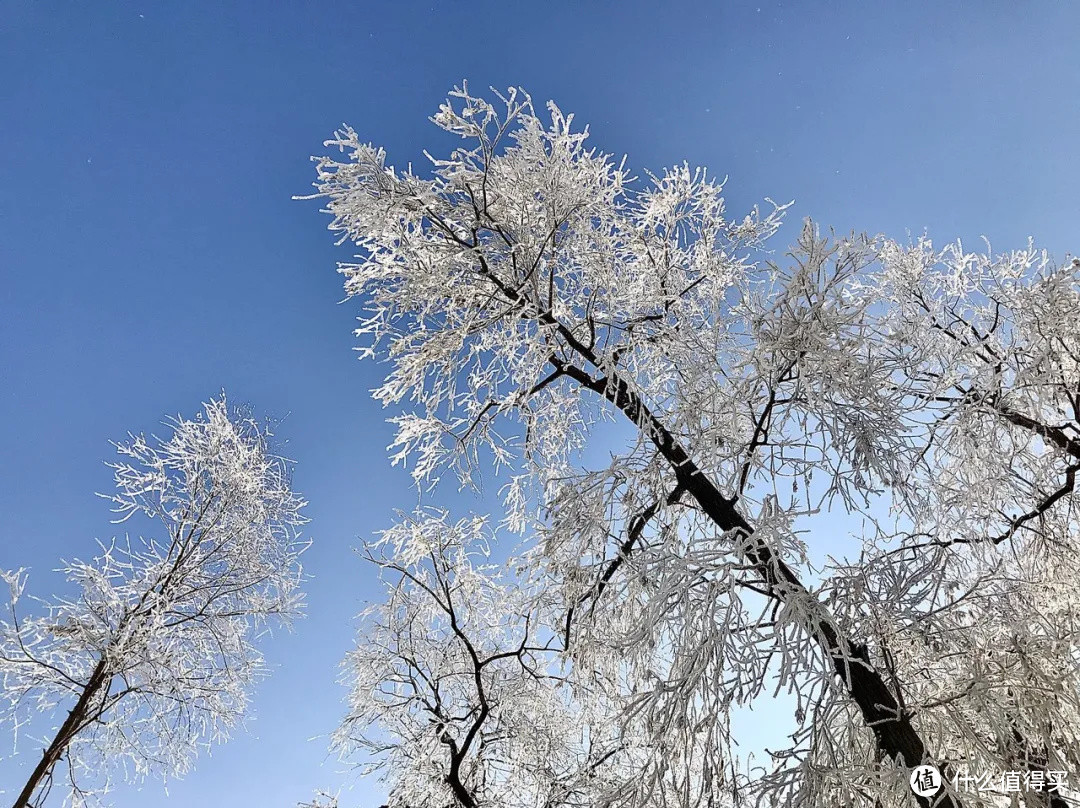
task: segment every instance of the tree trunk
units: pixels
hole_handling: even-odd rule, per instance
[[[72,740],[81,728],[89,710],[90,703],[107,679],[105,672],[104,656],[98,663],[91,675],[78,700],[57,732],[48,748],[44,750],[40,760],[14,803],[13,808],[39,808],[40,802],[35,805],[31,800],[40,787],[47,782],[56,764],[62,757]]]

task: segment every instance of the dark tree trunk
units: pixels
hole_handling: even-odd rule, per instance
[[[15,802],[12,808],[38,808],[40,803],[31,802],[35,794],[50,778],[53,770],[84,723],[90,711],[90,704],[107,680],[104,658],[97,664],[79,698],[58,730],[52,742],[43,752],[41,759],[30,776]]]

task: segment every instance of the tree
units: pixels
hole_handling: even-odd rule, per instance
[[[907,805],[907,772],[924,763],[947,774],[1015,768],[1030,779],[1073,759],[1079,684],[1072,663],[1080,632],[1073,613],[1076,523],[1072,498],[1078,430],[1076,334],[1062,325],[1080,306],[1076,264],[1060,268],[1033,250],[994,258],[862,236],[824,239],[809,221],[782,266],[765,249],[786,207],[729,220],[720,186],[684,164],[640,184],[609,156],[590,149],[555,104],[545,125],[521,90],[498,95],[501,109],[461,87],[431,120],[468,144],[437,160],[430,178],[387,166],[385,153],[346,128],[330,140],[348,159],[318,158],[315,198],[327,198],[332,228],[361,248],[357,261],[339,265],[348,295],[364,299],[363,357],[386,356],[392,368],[374,395],[387,405],[412,404],[396,421],[395,461],[410,462],[418,484],[433,484],[447,469],[472,484],[485,463],[509,470],[500,529],[524,537],[529,562],[524,589],[501,585],[507,608],[473,605],[468,585],[453,601],[443,581],[471,578],[465,557],[431,555],[424,578],[410,556],[392,559],[394,604],[433,598],[419,625],[409,608],[388,611],[360,642],[392,658],[380,675],[406,688],[396,699],[380,699],[370,664],[355,670],[354,705],[345,726],[386,732],[392,805],[495,805],[518,794],[520,805],[702,806],[756,799],[780,805]],[[513,689],[480,662],[516,659],[520,683],[567,690],[565,699],[533,697],[529,721],[565,720],[568,766],[546,769],[547,788],[492,791],[492,783],[537,779],[540,764],[507,765],[495,742],[527,744],[526,720],[509,717],[486,693]],[[797,702],[793,742],[760,777],[739,772],[729,733],[732,708],[785,688]],[[828,536],[825,505],[867,518],[859,562],[812,570],[801,533]],[[607,418],[630,430],[607,468],[587,469],[577,459]],[[610,780],[574,792],[589,759],[582,744],[616,731],[625,746],[606,759]],[[518,632],[499,646],[459,628],[472,611],[519,615]],[[447,677],[462,686],[472,676],[472,692],[441,714],[433,688]],[[923,805],[964,805],[965,794],[950,785]],[[548,667],[512,654],[529,635]],[[895,530],[876,525],[872,517],[883,503],[899,514]],[[1072,409],[1068,425],[1056,420],[1055,398]],[[1007,649],[986,648],[997,631],[1011,638]],[[1032,789],[1028,805],[1042,804],[1048,792]]]
[[[387,576],[388,598],[365,613],[364,641],[346,659],[347,680],[351,687],[349,715],[334,739],[339,750],[361,750],[384,757],[369,772],[388,765],[394,782],[392,805],[425,806],[588,806],[639,791],[642,777],[655,776],[658,793],[692,786],[683,766],[706,778],[724,740],[708,721],[692,730],[697,743],[672,771],[655,770],[666,763],[655,730],[656,713],[644,701],[623,710],[628,674],[614,659],[590,672],[589,682],[569,678],[562,640],[546,628],[558,621],[560,601],[547,590],[540,566],[527,556],[496,565],[489,560],[493,531],[483,518],[450,521],[444,511],[425,511],[408,516],[366,548],[367,557]]]
[[[136,517],[162,532],[136,540],[111,540],[92,561],[66,561],[61,568],[78,594],[56,600],[32,616],[20,616],[18,601],[27,583],[24,570],[4,574],[11,589],[10,618],[0,623],[0,689],[7,721],[16,728],[29,710],[50,713],[69,708],[15,800],[15,808],[43,805],[58,779],[57,766],[63,760],[70,797],[78,805],[107,790],[111,770],[138,777],[154,772],[167,776],[185,773],[200,747],[222,741],[245,715],[251,685],[265,670],[254,640],[274,622],[285,624],[299,612],[302,544],[298,537],[304,501],[290,490],[285,465],[268,451],[271,433],[247,417],[230,413],[224,396],[210,401],[194,420],[174,419],[168,440],[135,436],[116,446],[121,462],[111,463],[118,492],[109,497],[121,522]]]

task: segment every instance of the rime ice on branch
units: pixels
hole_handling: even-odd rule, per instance
[[[78,805],[108,789],[110,772],[130,777],[180,775],[189,769],[199,749],[224,740],[246,715],[251,687],[265,669],[255,639],[275,624],[287,624],[300,610],[301,554],[306,545],[298,537],[304,501],[291,490],[285,462],[269,453],[269,432],[250,419],[231,414],[223,397],[209,401],[197,418],[171,420],[172,433],[166,440],[136,436],[116,445],[120,460],[112,464],[117,490],[109,497],[121,523],[132,518],[151,531],[138,539],[113,539],[91,561],[66,561],[61,568],[78,593],[22,615],[18,604],[28,578],[22,570],[4,574],[12,594],[6,619],[0,622],[0,691],[7,721],[16,728],[30,710],[56,715],[59,721],[14,805],[41,806],[51,791],[65,791]]]

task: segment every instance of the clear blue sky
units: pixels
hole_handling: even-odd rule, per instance
[[[421,149],[437,140],[427,119],[450,87],[466,77],[474,88],[518,84],[590,123],[596,145],[621,154],[639,171],[687,160],[729,177],[728,200],[736,213],[764,197],[797,201],[778,247],[806,214],[841,231],[866,229],[901,237],[927,229],[938,242],[987,234],[997,250],[1022,246],[1029,235],[1059,255],[1080,251],[1080,159],[1076,146],[1080,123],[1080,6],[1070,3],[680,2],[129,2],[67,3],[0,0],[0,567],[31,566],[31,587],[42,596],[56,588],[56,559],[91,552],[93,538],[110,536],[109,513],[93,492],[109,490],[107,440],[154,427],[166,413],[190,413],[222,387],[263,414],[287,417],[280,430],[297,465],[295,484],[311,500],[309,618],[265,647],[278,671],[256,694],[257,721],[164,795],[159,785],[117,791],[115,806],[292,806],[318,785],[339,783],[322,739],[342,714],[335,666],[350,642],[353,616],[373,590],[372,576],[349,549],[415,501],[406,473],[388,468],[386,415],[368,399],[379,368],[356,362],[351,333],[356,306],[344,303],[334,262],[350,254],[335,246],[316,203],[289,201],[308,190],[314,174],[308,158],[342,121],[389,150],[392,163],[421,162]],[[25,758],[0,762],[0,787],[10,785],[30,762]],[[376,804],[367,787],[359,786],[348,802]]]

